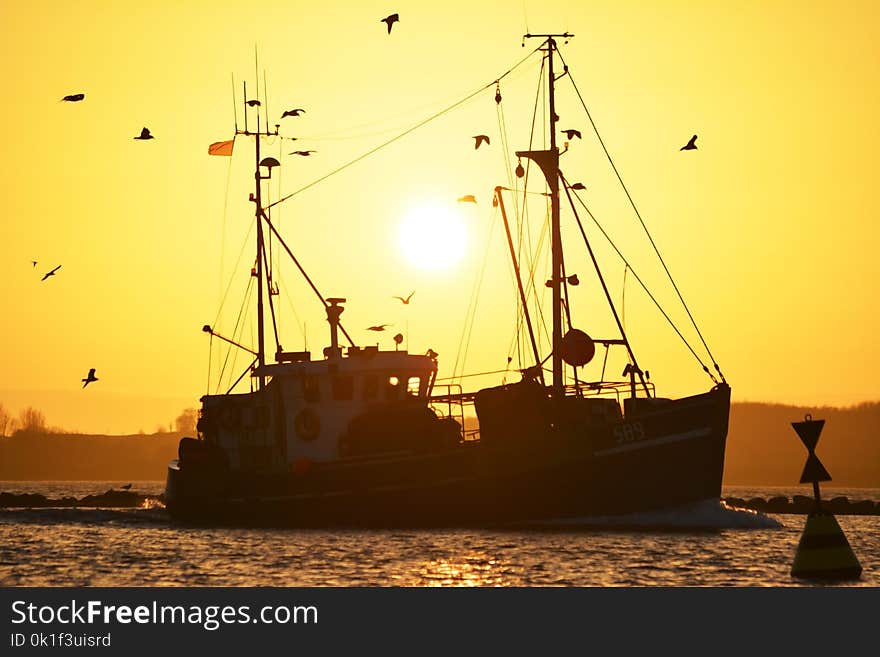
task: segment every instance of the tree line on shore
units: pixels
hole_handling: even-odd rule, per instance
[[[75,435],[81,433],[49,425],[43,412],[31,406],[22,408],[16,417],[0,403],[0,438],[26,434],[44,435],[53,434]],[[198,418],[198,410],[194,408],[186,408],[172,421],[167,425],[159,424],[153,433],[177,433],[194,435]],[[138,434],[147,434],[142,428]]]

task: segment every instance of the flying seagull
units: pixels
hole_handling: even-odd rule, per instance
[[[82,93],[74,94],[64,96],[61,100],[65,102],[75,102],[82,101],[86,95]]]
[[[475,145],[474,147],[476,151],[484,141],[488,146],[490,143],[490,138],[486,135],[477,135],[472,137],[475,141]]]
[[[306,157],[310,156],[311,152],[312,153],[318,152],[314,150],[298,150],[290,153],[288,154],[291,155],[298,155]]]
[[[387,29],[389,35],[392,31],[392,27],[395,22],[399,22],[399,16],[396,12],[380,20],[380,22],[385,22],[387,25]]]
[[[32,262],[32,266],[35,268],[38,263],[37,261],[30,261]]]
[[[61,265],[59,265],[52,270],[46,273],[41,280],[41,281],[45,281],[47,279],[51,276],[54,276],[56,271],[61,268]]]
[[[405,298],[404,298],[400,296],[394,296],[393,298],[399,299],[404,305],[408,305],[415,291],[414,290]]]
[[[583,183],[578,182],[571,185],[571,189],[574,190],[585,190],[586,188],[583,184]]]
[[[476,200],[474,195],[465,195],[463,196],[458,198],[456,202],[465,202],[476,203]]]
[[[377,325],[369,327],[365,330],[380,332],[385,330],[385,327],[391,326],[391,324],[380,324],[382,325]]]
[[[680,149],[681,151],[686,150],[695,150],[698,148],[695,144],[696,138],[697,140],[697,135],[693,135],[690,139],[687,144]]]
[[[246,101],[247,105],[251,107],[257,107],[261,106],[261,102],[259,100],[254,99]]]
[[[296,117],[300,115],[301,113],[305,113],[305,109],[298,108],[296,109],[288,110],[284,111],[281,118],[284,118],[288,116],[292,116]]]
[[[575,129],[567,129],[561,131],[566,135],[569,140],[573,139],[573,137],[582,138],[580,131]]]
[[[139,136],[132,138],[139,140],[145,140],[154,139],[154,136],[150,132],[150,130],[145,127],[143,127],[141,132]]]
[[[82,379],[82,382],[84,382],[83,388],[85,388],[89,383],[97,381],[99,379],[95,375],[96,368],[91,368],[88,373],[87,378]]]

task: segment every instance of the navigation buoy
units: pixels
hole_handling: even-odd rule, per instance
[[[822,507],[819,486],[819,481],[830,481],[831,477],[815,454],[815,449],[825,421],[812,419],[811,415],[807,414],[803,422],[793,422],[792,426],[808,450],[808,457],[799,483],[813,483],[814,507],[810,512],[800,539],[791,571],[791,576],[808,579],[857,579],[861,577],[862,568],[851,547],[843,531],[833,514]]]

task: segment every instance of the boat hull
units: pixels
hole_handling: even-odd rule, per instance
[[[190,467],[175,460],[168,467],[165,504],[173,517],[189,523],[313,527],[352,526],[379,527],[488,526],[656,510],[720,497],[728,422],[730,390],[724,385],[706,393],[629,414],[625,421],[589,438],[574,428],[552,430],[527,444],[475,443],[440,452],[326,464],[307,471],[276,475],[221,472],[218,468]]]

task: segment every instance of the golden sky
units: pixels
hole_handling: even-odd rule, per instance
[[[260,82],[267,81],[270,115],[291,107],[307,108],[302,117],[284,119],[281,131],[300,140],[265,146],[282,164],[270,195],[292,192],[498,77],[538,44],[520,45],[523,32],[568,31],[577,34],[561,51],[634,198],[729,382],[736,400],[846,405],[876,398],[878,239],[875,173],[880,105],[877,7],[873,2],[587,2],[537,1],[358,2],[74,1],[0,4],[0,67],[7,97],[0,109],[4,219],[0,252],[5,318],[0,329],[0,402],[15,410],[26,402],[45,409],[50,423],[85,431],[150,431],[207,390],[208,342],[200,326],[214,324],[222,291],[237,272],[217,328],[231,330],[252,259],[250,242],[238,270],[232,269],[254,217],[247,196],[252,164],[249,141],[239,138],[234,159],[207,156],[207,144],[233,136],[232,76],[239,102],[242,79],[254,84],[256,44]],[[348,298],[343,322],[357,342],[391,348],[393,332],[406,331],[411,352],[439,351],[441,376],[451,375],[475,278],[489,254],[465,370],[475,372],[503,369],[513,335],[515,290],[490,199],[493,186],[507,182],[492,89],[463,107],[276,208],[273,217],[325,296]],[[561,163],[569,180],[585,182],[587,202],[694,344],[698,345],[606,162],[569,83],[559,80],[560,127],[582,130]],[[626,322],[636,354],[664,397],[698,393],[712,384],[629,278],[626,290]],[[405,213],[417,205],[448,206],[460,214],[469,238],[464,256],[453,269],[427,270],[414,266],[398,246],[398,230]],[[283,347],[320,354],[328,335],[321,307],[285,263],[281,309]],[[572,297],[575,324],[596,337],[611,337],[613,326],[595,291],[587,258],[569,222],[566,262],[583,282]],[[501,83],[510,150],[526,148],[539,64],[535,57]],[[614,296],[620,298],[624,270],[591,230]],[[80,380],[92,366],[101,380],[82,392]],[[472,134],[490,134],[492,145],[474,152]],[[390,36],[379,19],[395,11],[401,15]],[[697,152],[678,151],[693,132],[699,135]],[[157,138],[146,143],[132,139],[145,125]],[[381,322],[395,325],[383,335],[363,330]],[[63,94],[86,93],[82,103],[60,103]],[[417,291],[407,308],[390,297]],[[306,159],[286,155],[298,148],[318,151]],[[475,194],[477,205],[454,203],[462,194]],[[63,267],[45,283],[39,277],[58,263]],[[498,384],[496,376],[473,380],[474,385]]]

